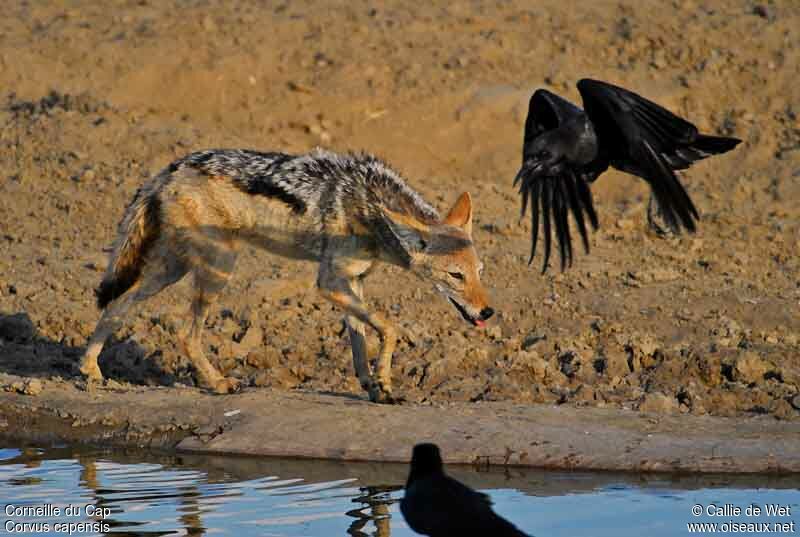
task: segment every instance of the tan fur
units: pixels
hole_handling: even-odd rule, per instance
[[[468,192],[464,192],[459,197],[445,218],[444,223],[462,228],[466,234],[471,237],[472,231],[472,202],[471,197]]]
[[[150,184],[138,191],[119,226],[118,233],[107,270],[98,292],[98,304],[102,307],[118,296],[119,291],[114,287],[117,282],[126,287],[135,283],[138,279],[145,261],[144,257],[152,242],[158,235],[159,220],[156,215],[152,214],[156,209],[153,203],[156,192],[154,184]]]
[[[430,225],[418,219],[412,214],[407,214],[396,212],[384,207],[382,210],[385,215],[395,222],[405,225],[426,234],[430,233]]]
[[[488,306],[488,296],[480,281],[480,263],[471,238],[472,203],[469,194],[462,194],[444,220],[419,216],[436,212],[430,209],[403,212],[402,204],[394,197],[394,210],[384,206],[347,204],[320,207],[315,197],[305,198],[302,212],[277,195],[255,195],[243,192],[231,176],[206,173],[194,166],[177,167],[157,176],[142,188],[125,215],[108,274],[117,274],[121,267],[140,267],[139,273],[129,288],[108,304],[91,338],[80,368],[89,379],[103,379],[96,360],[107,337],[118,327],[129,308],[191,273],[194,279],[190,323],[181,335],[181,346],[194,364],[199,384],[221,394],[237,388],[238,380],[223,377],[205,356],[200,339],[208,310],[232,276],[238,251],[246,243],[282,256],[319,263],[317,285],[322,295],[344,311],[352,346],[354,368],[361,384],[373,401],[392,401],[391,362],[396,343],[396,330],[383,316],[368,309],[364,301],[362,281],[378,259],[398,265],[429,281],[455,304],[464,317],[477,325]],[[370,371],[366,338],[367,325],[377,332],[381,347],[373,375]],[[146,216],[147,205],[158,208],[157,230]],[[392,245],[384,242],[394,234]],[[146,252],[140,247],[149,240]]]
[[[446,244],[443,248],[434,243],[430,248],[430,253],[423,259],[418,259],[417,262],[427,267],[427,278],[433,280],[438,290],[456,302],[475,318],[485,308],[489,306],[488,294],[482,284],[480,277],[482,266],[472,242],[472,201],[468,192],[460,196],[437,229],[437,236],[450,238],[446,243],[463,243],[461,247],[453,248]],[[463,276],[463,280],[455,280],[448,274],[452,272],[460,272]]]

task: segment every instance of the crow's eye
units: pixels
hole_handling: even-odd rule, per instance
[[[462,281],[464,280],[464,276],[462,273],[456,272],[448,272],[449,276],[457,280]]]
[[[547,159],[550,157],[550,153],[546,150],[542,150],[537,153],[536,156],[539,159]]]

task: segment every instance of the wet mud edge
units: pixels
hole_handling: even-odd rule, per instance
[[[800,473],[800,423],[779,421],[769,417],[728,418],[650,415],[626,410],[503,403],[456,403],[441,405],[377,405],[346,395],[325,395],[311,392],[250,389],[236,395],[212,396],[190,388],[142,387],[119,389],[104,387],[81,388],[74,383],[43,381],[45,389],[35,396],[0,391],[0,439],[4,442],[73,442],[125,446],[157,447],[204,453],[294,457],[357,461],[407,462],[414,442],[432,441],[441,445],[447,463],[522,466],[556,469],[673,472]]]

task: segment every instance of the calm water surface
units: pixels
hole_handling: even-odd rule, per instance
[[[416,535],[404,523],[398,507],[407,470],[405,465],[164,454],[133,450],[109,450],[64,447],[32,448],[0,447],[0,534],[41,535],[101,535],[217,535],[291,537],[322,537],[353,536],[400,537]],[[692,534],[686,523],[717,522],[717,535],[800,535],[800,476],[696,477],[549,472],[508,469],[451,468],[452,475],[491,495],[496,510],[536,537],[671,537]],[[747,516],[751,504],[761,508],[760,516]],[[691,510],[700,504],[703,514],[694,517]],[[765,514],[766,505],[776,505],[775,513]]]

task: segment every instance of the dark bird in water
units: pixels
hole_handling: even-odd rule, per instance
[[[487,495],[474,490],[445,474],[439,449],[434,443],[417,444],[413,449],[410,472],[407,480],[404,497],[401,501],[400,508],[407,523],[415,532],[432,537],[529,537],[512,524],[495,513],[491,507],[492,503]]]
[[[545,89],[538,89],[531,97],[524,135],[522,165],[513,184],[520,184],[523,217],[529,205],[532,219],[532,243],[529,264],[535,256],[541,215],[544,245],[543,273],[547,269],[551,248],[551,232],[554,227],[558,243],[562,270],[572,263],[573,249],[567,214],[571,211],[587,254],[589,250],[586,220],[597,230],[598,223],[589,186],[611,166],[644,179],[650,186],[652,191],[648,215],[651,226],[656,227],[653,197],[662,219],[671,232],[679,233],[683,227],[690,232],[695,232],[698,212],[675,173],[708,156],[728,152],[740,143],[739,139],[699,134],[696,126],[633,92],[601,81],[582,78],[576,85],[583,99],[584,110]]]

